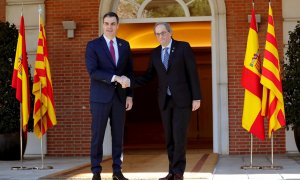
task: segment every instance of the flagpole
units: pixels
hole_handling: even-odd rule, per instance
[[[44,167],[44,161],[43,146],[43,129],[42,114],[42,105],[43,107],[42,100],[42,85],[40,81],[40,97],[41,101],[40,116],[40,124],[41,140],[40,142],[41,146],[40,144],[41,150],[41,159],[42,163],[41,167],[36,167],[33,169],[42,170],[53,169],[53,167],[51,166]]]
[[[27,168],[23,166],[23,124],[22,109],[22,103],[20,103],[20,126],[19,130],[20,136],[19,134],[20,140],[20,156],[21,166],[19,167],[11,167],[11,170],[27,170],[32,168]],[[23,15],[23,3],[22,1],[21,16],[22,17]]]
[[[23,164],[23,134],[22,136],[23,132],[23,125],[22,120],[23,122],[22,113],[22,103],[20,103],[20,126],[19,130],[20,136],[19,134],[20,140],[20,156],[21,166],[17,167],[11,167],[11,170],[28,170],[32,168],[30,168],[24,167]]]
[[[250,159],[250,168],[252,168],[253,162],[253,136],[251,133],[251,142],[250,155],[251,156]]]
[[[20,103],[20,155],[21,165],[21,169],[23,169],[23,158],[22,153],[23,155],[22,151],[23,153],[23,128],[22,130],[23,126],[23,122],[22,109],[22,103]],[[22,3],[21,18],[23,15],[23,1]],[[22,60],[23,62],[23,59]]]
[[[271,132],[271,166],[263,166],[263,169],[272,170],[280,170],[284,168],[281,166],[274,166],[274,145],[273,140],[274,142],[273,137],[273,132]]]
[[[43,104],[42,97],[42,86],[40,81],[40,96],[41,100],[40,98],[41,102],[40,115],[40,126],[41,130],[40,128],[41,136],[41,155],[42,165],[40,169],[44,169],[44,161],[43,146],[43,128],[42,115],[42,111],[43,107],[42,109]],[[40,23],[40,19],[39,17],[39,21]],[[39,16],[40,18],[40,15]]]
[[[23,124],[22,109],[22,103],[20,103],[20,153],[21,167],[23,167],[23,158],[22,154],[23,150],[23,132],[22,127],[23,129]]]
[[[254,134],[250,133],[250,165],[247,165],[241,166],[241,169],[261,169],[261,166],[253,166],[253,135]],[[256,21],[254,10],[254,0],[252,0],[252,13],[251,22],[252,24],[253,20],[252,18],[254,18],[255,22]],[[247,43],[247,47],[248,49],[248,45]],[[257,29],[254,30],[257,31]],[[248,37],[249,39],[249,34]],[[251,24],[250,25],[251,27]]]
[[[246,169],[244,170],[249,169],[260,169],[263,167],[259,166],[253,166],[253,136],[251,132],[250,135],[251,133],[250,138],[250,165],[241,166],[241,169]]]
[[[274,148],[273,143],[273,133],[272,131],[271,140],[271,168],[275,167],[273,166],[274,164],[274,162],[273,151],[274,153],[273,148]]]
[[[42,111],[43,107],[42,109],[43,104],[42,97],[42,84],[40,81],[40,99],[41,103],[40,114],[40,124],[41,140],[41,159],[42,163],[41,167],[35,167],[35,169],[42,170],[53,169],[53,167],[52,166],[48,166],[44,167],[44,162],[43,145],[43,123],[42,119],[43,121],[42,115],[43,115]],[[40,19],[41,15],[42,9],[40,5],[39,6],[39,10],[38,8],[39,14],[39,27],[40,29],[41,21],[41,17]]]

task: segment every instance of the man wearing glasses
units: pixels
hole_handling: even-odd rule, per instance
[[[168,175],[160,180],[182,180],[186,165],[186,139],[188,126],[191,114],[191,111],[196,111],[200,106],[201,94],[197,70],[193,53],[189,43],[172,39],[172,30],[169,23],[160,22],[155,24],[154,31],[156,37],[160,45],[153,50],[148,68],[146,72],[143,76],[136,78],[135,82],[137,86],[144,85],[153,79],[156,74],[158,78],[158,95],[159,107],[163,124],[166,144],[169,162],[169,170]]]

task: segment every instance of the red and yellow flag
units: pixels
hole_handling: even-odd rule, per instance
[[[21,15],[20,26],[16,51],[12,81],[12,87],[16,89],[16,96],[17,100],[21,103],[21,114],[23,129],[24,132],[27,132],[27,128],[30,112],[30,96],[29,83],[28,64],[26,51],[25,30],[24,23],[24,19],[23,15]]]
[[[280,72],[280,64],[279,59],[277,42],[275,34],[274,22],[273,17],[271,5],[269,2],[269,9],[268,24],[266,42],[263,62],[262,69],[261,84],[263,85],[262,106],[262,114],[268,118],[269,122],[269,130],[268,132],[270,138],[272,133],[285,125],[285,117],[283,96],[281,79]]]
[[[57,124],[56,117],[54,105],[54,101],[52,83],[51,78],[50,67],[48,59],[48,53],[46,39],[45,31],[41,15],[40,17],[39,34],[37,52],[35,65],[34,78],[33,90],[32,91],[35,96],[33,117],[34,119],[34,131],[37,137],[41,137],[50,128]]]
[[[256,20],[254,7],[253,5],[251,21],[248,36],[247,45],[242,76],[242,85],[245,89],[244,103],[243,112],[242,123],[242,127],[254,135],[261,140],[264,140],[265,135],[264,132],[264,125],[263,118],[261,114],[261,102],[262,86],[260,83],[260,77],[261,75],[260,70],[261,62],[259,56],[259,46],[257,29],[256,24]]]

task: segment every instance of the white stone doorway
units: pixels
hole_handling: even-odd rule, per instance
[[[184,9],[184,14],[188,17],[178,18],[147,18],[136,18],[132,21],[124,20],[120,19],[120,23],[149,22],[165,21],[170,22],[208,21],[211,21],[211,38],[212,42],[211,46],[212,64],[212,92],[213,126],[213,152],[221,154],[229,154],[229,140],[228,105],[228,87],[227,60],[226,15],[225,0],[208,0],[211,11],[211,16],[197,17],[189,17],[188,14]],[[99,35],[103,34],[101,26],[102,22],[102,18],[105,13],[109,11],[117,12],[117,7],[121,0],[102,0],[100,4],[99,11]],[[104,147],[107,147],[103,150],[108,154],[111,152],[110,147],[111,147],[110,140],[110,133],[109,130],[106,134]],[[146,0],[141,4],[141,8],[144,8],[152,0]],[[175,0],[180,6],[184,6],[185,1],[179,0]],[[137,15],[141,15],[141,11],[138,11]],[[132,2],[132,0],[128,0]]]

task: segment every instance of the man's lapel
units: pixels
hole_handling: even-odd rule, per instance
[[[116,37],[117,45],[118,49],[119,57],[117,65],[117,67],[121,66],[122,63],[124,63],[124,60],[121,58],[124,57],[125,49],[124,44],[122,44],[122,42],[117,38]]]
[[[107,60],[110,61],[108,62],[115,66],[111,55],[108,47],[104,37],[103,38],[103,34],[100,38],[100,46],[107,56]]]
[[[162,64],[162,59],[161,52],[162,54],[161,50],[162,52],[162,47],[160,44],[154,51],[155,55],[154,53],[155,61],[158,65],[162,71],[166,71],[166,70],[163,63]],[[157,59],[157,63],[156,61]]]
[[[168,71],[170,69],[173,61],[176,48],[176,41],[172,39],[172,42],[170,52],[168,64]]]

